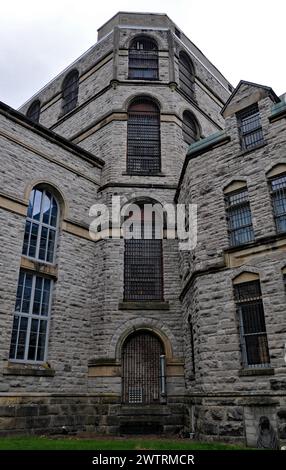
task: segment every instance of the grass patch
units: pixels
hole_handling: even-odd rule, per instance
[[[75,437],[57,438],[23,436],[19,437],[6,437],[0,438],[0,450],[146,450],[223,450],[244,450],[247,448],[237,445],[233,445],[215,442],[206,443],[206,442],[191,441],[187,439],[180,439],[176,440],[168,439],[144,438],[117,438],[109,439],[105,438],[97,439],[84,439]]]

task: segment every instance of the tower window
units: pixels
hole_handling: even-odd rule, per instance
[[[271,188],[271,192],[273,208],[276,227],[278,233],[286,232],[286,174],[283,174],[270,180]]]
[[[150,100],[142,98],[137,100],[130,105],[128,112],[127,137],[127,172],[131,174],[149,174],[156,173],[160,171],[160,113],[157,105]]]
[[[79,78],[79,74],[77,70],[72,70],[66,77],[63,83],[62,92],[62,97],[63,101],[62,106],[63,115],[67,114],[69,112],[75,108],[77,104],[78,96]]]
[[[235,294],[235,300],[239,317],[240,332],[242,352],[242,362],[244,367],[266,367],[270,365],[270,361],[267,338],[263,304],[259,280],[255,281],[245,282],[234,286]]]
[[[242,150],[248,150],[257,146],[263,143],[264,139],[263,135],[260,115],[258,105],[254,104],[245,109],[237,114],[241,145]]]
[[[179,57],[179,86],[181,91],[189,98],[194,99],[194,80],[195,82],[194,68],[192,63],[187,54],[183,52],[180,52]]]
[[[129,79],[156,80],[159,78],[158,71],[158,48],[156,44],[152,39],[148,38],[137,38],[132,41],[130,46],[129,53]]]
[[[28,109],[26,115],[32,122],[37,123],[39,122],[40,114],[40,102],[41,101],[37,100],[33,102],[32,103]]]
[[[182,128],[183,136],[184,141],[189,145],[190,145],[199,139],[199,130],[197,122],[194,116],[190,112],[186,111],[183,114],[183,124]]]
[[[246,187],[232,192],[225,195],[226,210],[229,236],[230,244],[232,246],[236,246],[250,242],[254,240],[254,233],[252,223],[252,218],[250,206],[249,201],[248,191]]]

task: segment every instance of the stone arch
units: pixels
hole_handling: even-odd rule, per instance
[[[39,187],[49,189],[55,196],[59,204],[60,208],[60,220],[63,220],[68,217],[68,204],[66,199],[64,195],[57,185],[50,181],[41,179],[36,179],[38,180],[33,180],[28,183],[25,188],[24,193],[24,201],[28,206],[30,194],[34,187]]]
[[[160,114],[162,111],[162,105],[158,98],[151,93],[147,92],[141,93],[135,92],[137,93],[134,93],[129,96],[128,97],[123,104],[123,110],[124,112],[128,112],[129,107],[137,100],[141,99],[144,100],[144,99],[148,100],[153,101],[158,108]]]
[[[281,162],[276,164],[269,169],[267,170],[266,174],[267,178],[271,178],[277,176],[281,174],[286,173],[286,163]]]
[[[245,266],[241,271],[241,272],[235,275],[232,279],[232,280],[233,285],[239,284],[241,283],[255,281],[260,279],[259,273],[255,270],[245,270]]]
[[[122,348],[125,342],[129,335],[137,331],[144,331],[151,332],[160,339],[163,345],[165,352],[167,360],[172,359],[174,355],[174,350],[176,350],[176,341],[173,335],[169,329],[164,325],[157,321],[152,319],[142,318],[138,318],[124,323],[116,332],[113,336],[110,343],[109,352],[110,357],[115,357],[119,363],[121,359]]]
[[[134,40],[142,38],[146,39],[150,39],[155,42],[156,46],[157,44],[158,51],[164,49],[163,43],[162,40],[159,35],[155,34],[156,33],[149,31],[151,32],[145,33],[136,33],[135,35],[128,38],[126,40],[123,44],[123,48],[128,49]]]
[[[247,186],[247,181],[244,179],[231,179],[223,188],[224,195],[230,193],[239,189],[246,188]]]

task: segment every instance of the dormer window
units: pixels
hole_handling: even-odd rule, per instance
[[[257,103],[250,106],[245,109],[237,114],[241,146],[242,150],[249,150],[255,147],[264,143],[264,139],[263,135],[260,115],[259,110]]]

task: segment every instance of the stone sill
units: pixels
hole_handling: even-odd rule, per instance
[[[267,141],[264,141],[264,142],[253,147],[248,149],[241,150],[238,154],[237,156],[242,156],[250,153],[255,151],[268,145]]]
[[[143,173],[138,173],[134,172],[130,173],[128,172],[124,172],[123,171],[122,176],[140,176],[157,177],[166,177],[166,175],[165,174],[161,172],[153,173],[147,173],[149,172]]]
[[[17,367],[14,366],[5,368],[3,371],[3,375],[7,375],[26,376],[41,376],[52,377],[55,375],[55,371],[56,370],[47,368],[48,369],[42,368],[34,368],[25,366],[17,365]]]
[[[249,376],[268,375],[274,375],[274,369],[272,368],[252,368],[254,369],[248,368],[250,369],[242,369],[238,371],[238,375],[241,376]]]
[[[120,301],[118,307],[121,310],[169,310],[169,302],[163,301],[137,301],[139,302],[133,301]]]

